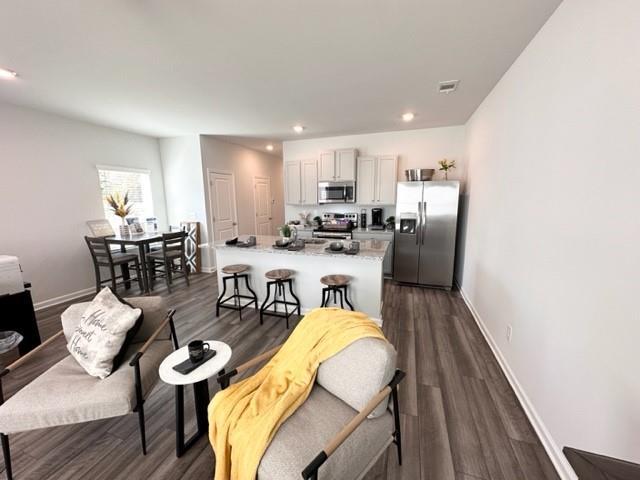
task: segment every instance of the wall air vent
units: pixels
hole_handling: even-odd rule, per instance
[[[453,92],[457,89],[459,82],[459,80],[451,80],[449,81],[444,81],[439,83],[439,92],[441,93],[445,93],[447,94]]]

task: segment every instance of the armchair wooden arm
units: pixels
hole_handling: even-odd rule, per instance
[[[220,384],[222,389],[228,387],[230,379],[234,376],[238,374],[242,373],[252,367],[262,362],[271,358],[279,351],[283,344],[281,344],[251,359],[237,367],[227,372],[218,375],[217,380]]]
[[[34,355],[41,350],[54,341],[59,337],[63,335],[63,330],[61,330],[43,342],[38,346],[26,354],[22,356],[9,365],[4,368],[0,373],[0,378],[6,375],[24,363]]]
[[[306,480],[310,479],[315,480],[318,478],[318,469],[355,430],[389,394],[393,394],[395,427],[394,438],[394,442],[399,445],[400,441],[399,434],[400,436],[399,418],[397,396],[397,386],[405,376],[404,372],[397,369],[391,382],[378,392],[352,420],[329,441],[323,449],[309,464],[302,472],[302,477]]]

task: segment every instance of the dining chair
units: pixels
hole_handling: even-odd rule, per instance
[[[175,274],[183,276],[188,286],[189,284],[189,270],[187,266],[185,251],[185,246],[186,232],[182,231],[162,234],[162,246],[161,250],[148,253],[147,258],[148,271],[150,272],[150,287],[153,288],[153,284],[156,276],[160,272],[160,276],[164,276],[168,291],[171,293],[171,286],[173,282],[173,278]]]
[[[137,254],[113,252],[110,248],[105,237],[91,237],[85,236],[85,240],[87,244],[91,254],[94,266],[96,281],[96,292],[100,291],[103,284],[110,282],[113,290],[116,291],[118,284],[124,284],[127,289],[132,280],[137,280],[141,291],[144,291],[144,287],[139,259]],[[110,278],[106,279],[102,279],[101,272],[101,267],[109,269],[110,274]],[[133,264],[136,272],[136,277],[131,279],[129,273],[129,265]],[[118,277],[114,269],[119,266],[122,270],[122,274]]]

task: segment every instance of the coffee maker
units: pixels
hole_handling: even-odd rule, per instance
[[[371,211],[372,219],[372,223],[369,228],[373,230],[384,230],[385,226],[383,220],[383,208],[372,208]]]

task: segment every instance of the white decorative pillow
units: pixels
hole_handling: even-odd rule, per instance
[[[114,367],[114,360],[119,356],[127,338],[127,334],[137,325],[142,313],[141,308],[133,308],[125,303],[112,292],[110,288],[105,287],[93,300],[86,309],[67,346],[69,352],[90,375],[104,379],[111,373]]]

